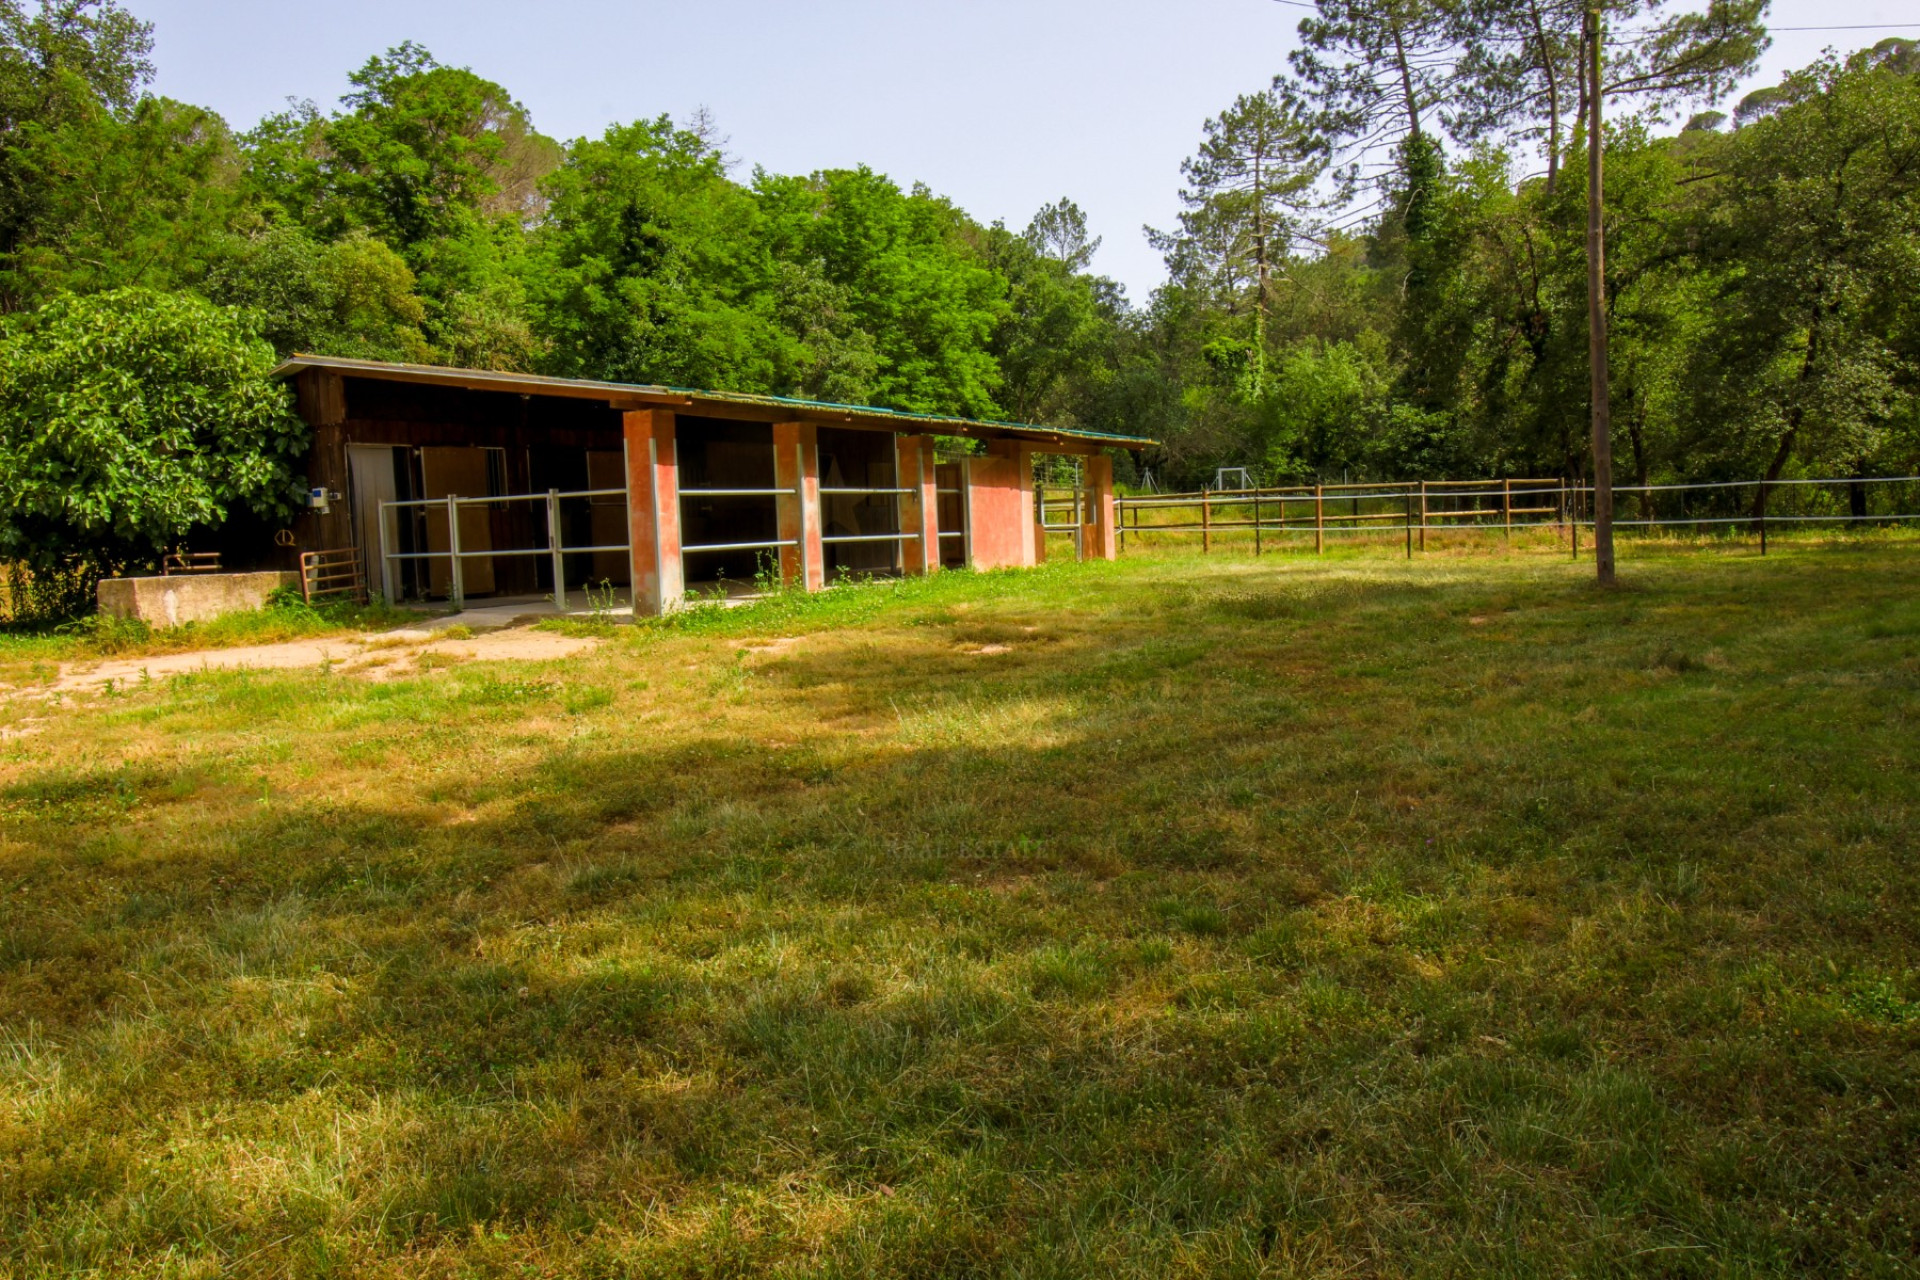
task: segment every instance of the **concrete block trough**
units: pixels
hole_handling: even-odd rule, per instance
[[[229,613],[261,608],[274,590],[283,587],[298,589],[301,580],[297,572],[266,571],[107,579],[98,584],[97,599],[100,612],[111,617],[136,619],[156,628],[209,621]]]

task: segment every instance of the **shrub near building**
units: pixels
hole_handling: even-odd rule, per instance
[[[149,564],[195,529],[216,524],[243,506],[264,518],[292,513],[299,489],[297,468],[306,444],[306,427],[292,411],[290,392],[265,377],[276,361],[248,314],[185,295],[125,289],[91,296],[64,296],[10,322],[0,336],[0,559],[24,568],[41,585],[56,583],[82,607],[96,577],[115,569]]]

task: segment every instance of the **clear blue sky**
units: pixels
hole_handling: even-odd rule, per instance
[[[1121,280],[1141,303],[1164,272],[1141,235],[1141,224],[1170,225],[1176,216],[1180,161],[1193,150],[1203,121],[1283,68],[1302,9],[1266,0],[987,0],[939,4],[910,0],[364,0],[124,0],[131,10],[156,24],[158,92],[213,108],[241,128],[296,97],[335,106],[351,69],[406,38],[504,85],[529,109],[538,128],[562,139],[598,133],[610,122],[710,108],[741,164],[794,173],[866,163],[905,184],[922,180],[982,220],[1022,226],[1041,203],[1067,195],[1081,203],[1105,243],[1095,268]],[[1775,26],[1920,21],[1911,0],[1774,0]],[[1851,50],[1890,32],[1779,33],[1757,84],[1812,60],[1827,43]]]

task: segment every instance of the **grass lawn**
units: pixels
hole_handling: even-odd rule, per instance
[[[1904,543],[1708,553],[1627,549],[1618,593],[1552,553],[1247,558],[1163,553],[1096,565],[860,588],[625,629],[566,665],[461,664],[381,684],[325,673],[199,675],[71,704],[32,736],[0,740],[0,1276],[1217,1276],[1915,1275],[1920,1256],[1920,546]],[[46,708],[0,702],[0,729]]]

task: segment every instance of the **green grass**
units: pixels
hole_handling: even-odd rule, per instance
[[[322,673],[208,674],[85,701],[0,747],[0,1276],[595,1276],[1912,1275],[1920,1264],[1920,864],[1920,547],[1788,546],[1769,557],[1636,549],[1612,594],[1552,554],[1283,557],[1168,555],[792,596],[620,630],[568,664],[474,664],[380,684]],[[47,711],[4,703],[0,728]]]

